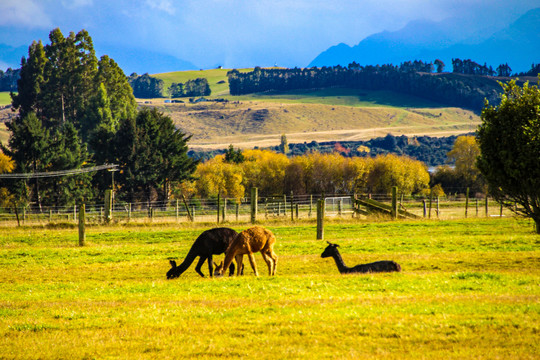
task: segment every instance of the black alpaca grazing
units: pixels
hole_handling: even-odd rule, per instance
[[[333,257],[335,261],[339,271],[341,274],[354,273],[361,273],[384,272],[401,272],[401,266],[393,261],[379,261],[371,263],[357,265],[353,267],[347,267],[344,263],[342,258],[338,250],[339,245],[328,242],[329,244],[321,255],[322,258]]]
[[[174,260],[169,261],[172,267],[167,273],[167,279],[170,279],[178,277],[190,267],[196,257],[200,257],[195,269],[200,276],[205,277],[201,270],[201,267],[207,259],[208,262],[210,277],[214,276],[212,256],[224,253],[231,242],[235,239],[238,234],[235,230],[228,228],[215,228],[213,229],[207,230],[200,234],[198,238],[196,239],[183,262],[178,267]],[[234,266],[232,263],[229,268],[230,274],[234,274]]]

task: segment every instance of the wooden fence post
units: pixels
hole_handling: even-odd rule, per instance
[[[218,191],[217,200],[217,224],[221,223],[220,222],[220,194]]]
[[[323,240],[324,238],[324,221],[325,201],[323,197],[322,199],[318,200],[317,203],[317,230],[316,239],[319,240]]]
[[[255,224],[257,220],[258,202],[258,188],[255,187],[251,189],[251,200],[250,198],[251,204],[251,224]]]
[[[85,205],[84,203],[80,205],[79,212],[79,246],[84,246],[86,237],[85,232]]]
[[[392,210],[391,208],[392,217],[394,220],[398,218],[397,193],[397,188],[398,187],[394,186],[392,188]]]
[[[131,219],[132,213],[132,205],[130,202],[128,205],[128,221],[132,220]]]
[[[426,218],[427,216],[427,207],[426,200],[424,199],[422,200],[423,204],[423,217]]]
[[[294,199],[293,195],[293,191],[291,191],[291,199],[290,203],[291,217],[291,221],[294,222],[294,203],[293,199]]]
[[[191,222],[194,222],[195,220],[195,207],[196,206],[192,205],[191,212]]]
[[[187,213],[188,219],[193,222],[193,216],[190,212],[189,207],[186,200],[185,196],[182,193],[182,197],[183,203]],[[219,194],[218,196],[218,206],[219,204]],[[178,199],[177,201],[177,208],[178,208]],[[177,213],[178,213],[178,209],[177,209]],[[218,221],[219,223],[219,218]],[[178,214],[177,215],[178,218]],[[219,209],[219,206],[218,207]]]
[[[468,212],[469,198],[469,189],[467,186],[466,190],[466,194],[465,207],[465,218],[469,217],[468,216]]]
[[[433,198],[433,189],[430,189],[429,206],[428,214],[428,218],[431,218],[432,200]]]
[[[239,210],[240,204],[238,203],[236,203],[236,210],[235,208],[236,219],[237,223],[239,220]]]
[[[312,207],[313,199],[313,195],[310,195],[310,199],[309,208],[308,217],[311,217],[312,213]]]
[[[105,222],[108,223],[112,220],[112,213],[111,209],[112,205],[112,191],[109,189],[105,191],[105,205],[104,203],[105,209]]]
[[[486,192],[485,203],[485,216],[488,217],[488,205],[489,207],[488,200],[488,195]]]
[[[222,211],[222,222],[226,222],[227,203],[227,198],[224,198],[223,202]]]

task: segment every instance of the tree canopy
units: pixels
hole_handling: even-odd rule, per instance
[[[477,137],[480,146],[481,154],[478,159],[478,167],[488,182],[490,194],[500,201],[510,201],[509,208],[534,220],[536,226],[536,230],[540,235],[540,91],[538,86],[531,86],[527,83],[522,87],[518,86],[514,80],[502,85],[504,92],[499,106],[490,106],[487,100],[481,117],[483,122],[479,128]],[[514,209],[513,202],[520,205]]]
[[[6,125],[10,133],[7,147],[2,147],[5,154],[12,158],[17,172],[42,172],[80,168],[86,164],[120,163],[121,169],[116,186],[125,190],[130,200],[142,199],[153,200],[156,194],[163,199],[168,199],[170,185],[188,179],[194,171],[197,162],[187,157],[187,142],[190,138],[176,129],[171,119],[155,110],[143,110],[137,113],[137,104],[127,77],[114,60],[105,55],[98,60],[95,55],[92,39],[85,30],[64,36],[59,29],[53,29],[49,36],[50,43],[45,45],[41,41],[30,44],[28,55],[21,60],[20,78],[17,83],[18,93],[11,93],[13,109],[18,110],[18,115]],[[111,183],[106,174],[99,176],[86,173],[68,177],[59,177],[52,179],[32,179],[30,183],[23,180],[11,187],[18,190],[18,196],[39,205],[69,205],[101,195]]]

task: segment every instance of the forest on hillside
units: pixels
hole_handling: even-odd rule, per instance
[[[486,99],[492,104],[497,104],[502,89],[497,80],[503,80],[502,76],[509,76],[511,69],[507,64],[499,65],[495,71],[491,66],[477,64],[470,60],[453,59],[453,73],[443,73],[444,65],[439,61],[435,61],[438,73],[433,73],[434,64],[420,61],[409,61],[396,66],[391,64],[362,66],[354,62],[345,67],[341,66],[284,69],[255,67],[253,71],[244,73],[234,70],[228,72],[230,95],[238,95],[276,91],[286,91],[302,89],[315,89],[335,87],[341,87],[371,90],[387,90],[416,96],[450,106],[464,108],[480,112]],[[533,63],[531,71],[521,76],[530,76],[538,70],[538,66]]]

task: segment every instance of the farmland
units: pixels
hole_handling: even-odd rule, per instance
[[[212,92],[210,100],[223,99],[229,102],[217,102],[213,101],[191,104],[187,98],[183,98],[184,104],[166,104],[164,99],[138,99],[140,106],[156,107],[172,118],[176,126],[191,136],[190,148],[202,150],[223,149],[232,144],[239,148],[265,147],[279,145],[282,134],[286,134],[289,143],[366,140],[390,134],[414,136],[418,135],[447,136],[468,133],[475,130],[480,121],[479,116],[472,111],[444,106],[440,104],[415,97],[387,91],[366,91],[355,89],[338,88],[292,91],[279,93],[271,92],[239,96],[229,96],[226,68],[208,70],[175,72],[151,75],[163,80],[165,90],[173,82],[184,82],[201,77],[208,79]],[[9,93],[0,93],[0,105],[10,103]],[[0,125],[0,141],[5,142],[9,134]],[[9,109],[0,113],[0,122],[8,120]],[[239,71],[249,71],[252,69],[243,69]]]
[[[325,239],[339,244],[345,263],[351,265],[384,259],[394,260],[403,266],[402,273],[357,275],[340,275],[331,259],[319,258],[326,242],[315,240],[315,224],[308,220],[293,223],[280,221],[265,224],[278,238],[275,249],[279,259],[276,277],[268,277],[261,256],[255,256],[262,276],[255,278],[248,264],[245,277],[202,279],[191,268],[177,280],[165,280],[169,259],[182,260],[197,235],[213,224],[141,223],[90,226],[87,231],[87,246],[78,248],[77,229],[68,224],[16,227],[3,226],[0,233],[0,358],[223,358],[478,358],[535,358],[540,351],[538,343],[540,313],[540,242],[529,221],[506,217],[440,221],[379,221],[332,219],[325,228]],[[241,230],[249,226],[245,223],[231,223],[232,228]]]
[[[176,72],[152,75],[163,80],[165,89],[173,82],[183,82],[200,77],[207,78],[213,93],[208,99],[226,99],[229,103],[206,102],[194,104],[164,104],[164,99],[151,99],[152,105],[139,101],[143,106],[156,106],[172,118],[176,125],[186,133],[193,136],[190,142],[192,149],[223,149],[232,144],[240,148],[266,147],[278,145],[282,134],[286,134],[289,143],[300,143],[314,141],[349,141],[366,140],[388,134],[414,136],[418,135],[447,136],[468,133],[475,130],[480,121],[479,116],[472,111],[444,106],[440,104],[415,97],[388,91],[367,91],[355,89],[337,88],[273,92],[236,96],[229,95],[227,80],[227,69]],[[249,71],[252,69],[243,69],[239,71]]]
[[[11,99],[10,94],[9,92],[0,92],[0,106],[2,106],[7,105],[11,103]]]

